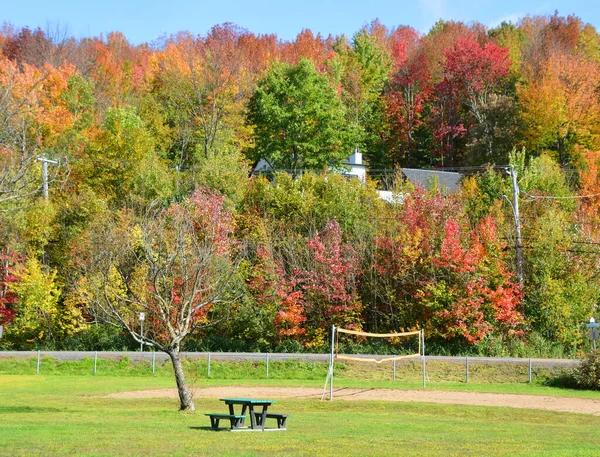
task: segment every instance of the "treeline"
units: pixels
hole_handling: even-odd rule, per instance
[[[388,29],[376,20],[351,37],[316,36],[306,29],[291,43],[270,35],[257,35],[231,24],[216,25],[205,37],[182,32],[149,45],[132,46],[121,33],[79,40],[48,32],[4,26],[0,33],[0,320],[5,329],[0,348],[92,349],[138,347],[122,328],[139,333],[139,312],[148,312],[145,336],[156,338],[189,307],[191,337],[184,343],[188,349],[287,350],[323,350],[332,324],[378,332],[424,328],[435,351],[555,355],[576,353],[588,345],[584,324],[595,311],[599,299],[600,115],[600,38],[594,28],[575,17],[554,14],[487,29],[481,25],[439,21],[426,36],[407,26]],[[429,189],[415,188],[401,178],[399,167],[457,169],[466,174],[458,191],[448,196],[433,182]],[[337,173],[353,151],[360,151],[368,164],[369,181],[348,180]],[[522,246],[515,239],[513,188],[506,166],[512,166],[519,179]],[[378,198],[376,187],[394,189],[398,203],[392,205]],[[257,177],[251,169],[262,158],[273,172]],[[515,251],[523,251],[523,281],[518,280]]]

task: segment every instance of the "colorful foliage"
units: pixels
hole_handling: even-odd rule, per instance
[[[10,323],[10,345],[16,348],[59,345],[85,330],[81,320],[97,314],[99,302],[116,309],[123,325],[139,338],[137,313],[147,310],[146,332],[159,345],[172,344],[183,334],[197,346],[247,345],[253,350],[296,347],[323,348],[331,324],[377,331],[425,328],[427,336],[455,351],[464,347],[520,349],[531,333],[573,354],[584,339],[580,323],[588,319],[598,301],[599,183],[598,177],[600,48],[597,30],[576,16],[531,16],[489,30],[481,24],[439,20],[426,35],[406,25],[390,29],[375,19],[350,37],[327,37],[305,29],[292,41],[255,33],[229,23],[214,26],[204,36],[182,31],[152,44],[133,45],[120,31],[93,38],[57,40],[41,30],[6,26],[0,30],[0,261],[0,322]],[[397,170],[405,168],[460,167],[465,174],[458,194],[445,196],[411,187]],[[515,235],[510,182],[502,166],[513,165],[518,175],[524,267],[523,287],[514,282]],[[366,183],[338,174],[353,151],[362,152],[369,175]],[[58,162],[49,164],[49,200],[42,199],[41,154]],[[250,166],[262,159],[281,171],[255,177]],[[395,205],[379,200],[375,188],[400,190]]]
[[[397,214],[390,228],[391,234],[378,237],[374,268],[380,276],[378,281],[385,304],[394,310],[387,325],[408,328],[425,326],[429,334],[450,340],[458,339],[474,345],[491,335],[503,338],[522,335],[524,318],[518,309],[522,295],[519,286],[512,282],[510,272],[505,265],[501,256],[502,245],[496,236],[496,224],[491,216],[483,218],[473,230],[460,221],[457,202],[438,194],[428,195],[421,191],[417,191],[405,200],[406,207]]]

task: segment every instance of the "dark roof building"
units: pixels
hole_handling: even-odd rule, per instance
[[[427,189],[433,185],[437,185],[442,193],[447,194],[455,191],[462,176],[460,173],[443,171],[420,169],[400,168],[405,177],[412,183]]]

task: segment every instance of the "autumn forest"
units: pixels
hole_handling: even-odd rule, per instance
[[[600,35],[584,18],[533,15],[489,29],[478,23],[440,21],[425,35],[408,26],[390,28],[375,20],[351,36],[316,36],[308,29],[289,42],[272,35],[258,35],[230,23],[215,26],[203,36],[180,32],[148,44],[132,45],[122,33],[76,40],[57,30],[0,27],[0,323],[3,327],[0,349],[115,350],[139,348],[141,342],[158,350],[326,351],[331,325],[374,332],[424,330],[431,353],[531,356],[574,356],[591,345],[584,324],[598,311],[600,298]],[[462,175],[459,187],[451,193],[433,178],[424,188],[406,179],[400,168],[452,171]],[[345,176],[347,158],[360,151],[368,170],[366,182]],[[393,203],[379,197],[378,189],[394,192]],[[363,341],[349,341],[358,352]]]

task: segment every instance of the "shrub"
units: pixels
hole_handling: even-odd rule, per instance
[[[549,384],[577,389],[600,390],[600,351],[593,351],[582,358],[581,364],[569,371],[565,371],[558,376],[550,380]]]
[[[584,357],[581,364],[573,369],[572,376],[577,388],[596,390],[600,390],[600,351],[593,351]]]

